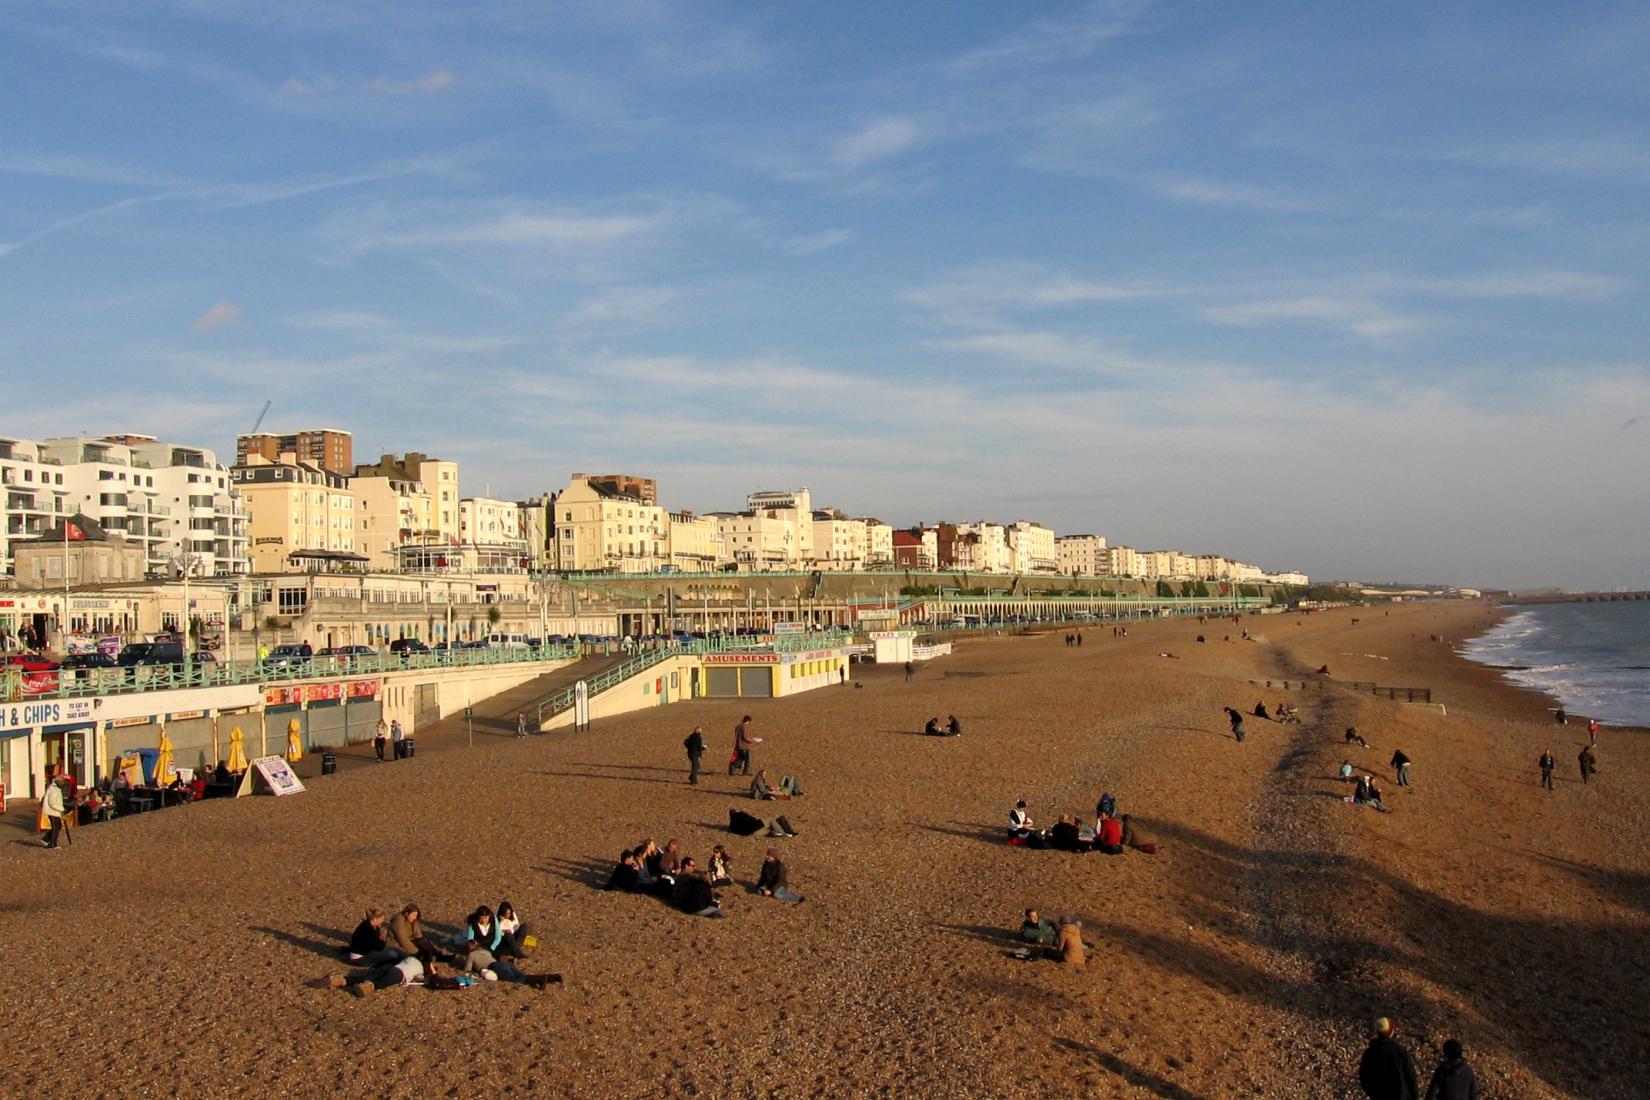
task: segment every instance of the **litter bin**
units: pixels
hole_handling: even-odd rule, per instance
[[[404,753],[405,757],[410,758],[416,755],[416,739],[412,737],[408,737],[403,740]]]
[[[322,775],[330,775],[335,773],[337,769],[337,756],[335,752],[330,751],[326,751],[322,753],[321,772]]]

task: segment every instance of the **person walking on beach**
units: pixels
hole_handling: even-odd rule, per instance
[[[59,846],[59,839],[64,830],[65,802],[64,790],[60,780],[54,778],[48,782],[42,801],[41,813],[46,820],[47,824],[42,842],[45,847],[56,850]]]
[[[912,680],[914,672],[914,664],[909,660],[904,663],[904,678],[907,683]]]
[[[1451,1038],[1442,1044],[1443,1058],[1435,1069],[1423,1100],[1478,1100],[1479,1095],[1474,1072],[1464,1059],[1461,1041]]]
[[[1547,748],[1540,758],[1539,763],[1541,774],[1541,785],[1549,790],[1554,790],[1553,777],[1553,772],[1556,766],[1556,759],[1551,748]]]
[[[688,781],[691,785],[697,785],[700,771],[700,765],[704,750],[704,742],[701,727],[695,726],[692,731],[684,741],[684,745],[690,764],[690,773]]]
[[[1590,719],[1588,725],[1589,744],[1596,746],[1598,732],[1600,727],[1596,719]]]
[[[1592,746],[1588,745],[1583,747],[1579,755],[1578,760],[1581,777],[1584,784],[1588,783],[1591,775],[1596,773],[1596,758]]]
[[[736,726],[734,732],[735,738],[733,758],[730,760],[729,775],[734,774],[737,768],[744,775],[750,775],[751,751],[753,744],[760,743],[761,738],[751,736],[749,728],[752,718],[747,713]]]
[[[1241,743],[1244,739],[1243,714],[1230,706],[1224,708],[1229,719],[1232,733],[1236,741]]]
[[[527,727],[524,712],[518,712],[516,735],[517,738],[525,738],[527,735]]]
[[[1555,710],[1555,720],[1556,724],[1563,725],[1567,725],[1567,715],[1564,708],[1561,706]]]
[[[377,724],[374,739],[374,746],[377,762],[384,762],[388,738],[388,725],[381,716]]]
[[[1406,787],[1410,785],[1408,779],[1408,768],[1411,762],[1410,758],[1399,748],[1394,753],[1389,765],[1395,769],[1397,785]]]
[[[400,760],[403,755],[403,744],[405,740],[405,732],[400,722],[398,718],[391,722],[391,732],[392,754],[395,759]]]
[[[1374,1034],[1361,1059],[1358,1076],[1360,1086],[1369,1100],[1419,1100],[1420,1094],[1415,1067],[1410,1053],[1397,1041],[1395,1028],[1388,1018],[1383,1017],[1375,1021]]]

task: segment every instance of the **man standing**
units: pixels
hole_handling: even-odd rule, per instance
[[[1387,1017],[1376,1020],[1374,1034],[1361,1059],[1359,1070],[1359,1083],[1366,1096],[1373,1100],[1419,1100],[1420,1095],[1416,1071],[1411,1055],[1395,1038],[1395,1028]]]
[[[518,716],[516,734],[516,738],[525,738],[527,735],[527,727],[524,712],[518,712]]]
[[[1393,755],[1389,765],[1395,769],[1397,785],[1402,786],[1409,786],[1407,770],[1411,761],[1402,750],[1398,748]]]
[[[911,682],[914,672],[914,664],[909,660],[904,663],[904,677],[906,682]]]
[[[761,738],[750,735],[749,727],[752,719],[747,713],[735,727],[735,740],[733,757],[729,766],[729,775],[734,774],[737,769],[741,770],[741,774],[750,775],[751,749],[755,743],[760,743]]]
[[[1581,776],[1584,784],[1588,783],[1591,775],[1596,773],[1596,758],[1592,746],[1588,745],[1583,747],[1578,759]]]
[[[386,750],[388,742],[388,725],[382,717],[378,721],[374,738],[374,745],[377,762],[384,762]]]
[[[700,764],[704,749],[704,743],[701,727],[695,726],[692,731],[684,741],[684,745],[690,764],[690,774],[687,782],[693,785],[697,785],[700,772]]]
[[[402,758],[404,754],[403,747],[406,735],[398,718],[391,723],[391,737],[393,757],[398,760]]]
[[[1541,773],[1541,785],[1549,790],[1553,790],[1553,772],[1556,766],[1556,759],[1549,747],[1544,752],[1539,761],[1539,765]]]

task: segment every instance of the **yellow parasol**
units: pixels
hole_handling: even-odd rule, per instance
[[[301,760],[303,755],[301,743],[300,726],[297,719],[289,720],[287,732],[288,744],[286,757],[288,761],[296,763]]]
[[[175,774],[173,747],[163,724],[154,766],[154,781],[156,786],[164,787],[170,784]]]
[[[212,760],[208,764],[206,770],[210,771],[213,764],[223,759],[220,752],[220,720],[218,716],[214,716],[212,730]]]
[[[226,765],[229,771],[238,774],[246,771],[248,766],[243,743],[244,735],[239,726],[234,726],[230,735],[229,753]]]

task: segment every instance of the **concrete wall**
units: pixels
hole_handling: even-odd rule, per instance
[[[700,667],[697,656],[685,655],[668,659],[592,697],[590,701],[590,716],[593,721],[693,697],[692,686],[696,672]],[[550,718],[543,726],[543,730],[570,728],[574,725],[574,711],[570,709]],[[676,683],[672,687],[672,675]]]

